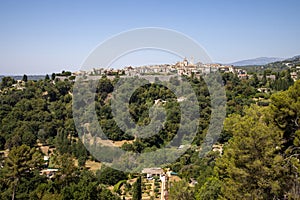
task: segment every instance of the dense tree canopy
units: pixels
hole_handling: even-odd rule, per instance
[[[276,71],[269,69],[262,72],[254,73],[247,79],[241,79],[234,73],[222,73],[227,99],[227,118],[217,145],[221,149],[210,152],[199,158],[199,147],[203,140],[209,126],[211,111],[210,94],[203,78],[185,77],[198,98],[200,119],[197,134],[190,148],[173,163],[166,163],[165,166],[178,173],[182,181],[172,184],[169,190],[171,199],[297,199],[300,195],[299,169],[300,149],[300,81],[294,82],[290,75],[290,70]],[[85,165],[86,160],[93,159],[78,136],[73,119],[73,84],[70,72],[63,71],[58,74],[47,75],[44,80],[32,81],[25,74],[22,81],[17,81],[10,77],[3,77],[0,86],[0,150],[9,149],[8,157],[4,158],[1,151],[0,167],[0,199],[121,199],[108,188],[128,179],[129,175],[105,166],[95,173],[86,170]],[[159,133],[147,138],[139,138],[138,132],[134,129],[126,132],[119,127],[112,113],[111,100],[115,85],[119,77],[112,80],[103,76],[97,83],[95,104],[97,119],[108,139],[114,141],[127,140],[121,148],[126,151],[149,152],[167,145],[176,135],[181,117],[178,97],[173,92],[158,82],[146,84],[136,90],[130,98],[129,107],[130,116],[135,123],[141,126],[146,126],[152,121],[150,107],[159,106],[166,111],[166,121]],[[50,166],[60,170],[52,179],[38,173],[46,163],[42,163],[42,155],[38,148],[38,144],[51,146],[55,148],[50,160]],[[139,178],[131,190],[135,199],[141,198]],[[95,133],[95,123],[82,125],[83,133]],[[190,180],[198,180],[195,187],[189,187]],[[170,82],[175,85],[181,81],[173,77]],[[190,132],[190,125],[186,123],[183,130]],[[269,75],[274,75],[276,79],[271,79]]]

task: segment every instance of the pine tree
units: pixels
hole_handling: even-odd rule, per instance
[[[300,81],[298,81],[286,91],[275,94],[271,96],[272,104],[271,102],[271,107],[273,114],[274,123],[284,132],[283,137],[284,141],[283,145],[282,152],[286,161],[285,167],[289,170],[287,183],[286,187],[289,191],[288,194],[289,198],[293,199],[300,196],[300,182],[299,178],[300,168],[300,125]]]
[[[51,80],[55,80],[56,74],[54,73],[52,73],[51,78]]]
[[[34,170],[38,170],[42,163],[42,158],[41,153],[36,150],[35,148],[31,148],[25,145],[23,145],[18,147],[13,147],[9,153],[7,158],[5,161],[5,165],[3,170],[7,173],[5,173],[6,178],[10,181],[12,190],[12,200],[16,199],[15,198],[17,187],[20,181],[20,179],[26,177],[27,174]]]
[[[188,182],[185,180],[180,180],[182,181],[173,182],[170,188],[169,197],[170,200],[194,200],[195,198],[194,192],[193,191],[189,186]]]
[[[28,78],[26,74],[24,74],[22,80],[22,81],[27,82],[28,80]]]
[[[270,111],[269,108],[260,108],[257,106],[252,106],[245,110],[245,115],[241,116],[236,114],[230,116],[230,118],[225,121],[225,130],[232,132],[233,137],[224,151],[224,155],[219,159],[218,159],[216,164],[220,179],[224,184],[222,190],[222,195],[228,199],[275,199],[282,198],[283,193],[283,189],[282,185],[285,181],[280,181],[282,174],[285,170],[283,166],[283,158],[279,153],[282,142],[282,133],[275,125],[271,123],[271,117],[267,115]]]
[[[49,75],[47,74],[46,73],[45,80],[45,81],[49,81],[50,79]]]

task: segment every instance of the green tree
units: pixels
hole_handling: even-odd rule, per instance
[[[31,147],[35,146],[33,145],[36,144],[36,137],[33,133],[25,131],[27,132],[23,133],[22,138],[22,143]]]
[[[300,139],[297,135],[296,132],[300,130],[300,98],[299,100],[300,94],[300,81],[298,81],[286,91],[275,94],[271,96],[271,107],[274,117],[274,122],[280,129],[284,131],[285,144],[286,148],[292,148],[296,147],[300,145],[298,141]]]
[[[288,180],[285,189],[289,190],[288,195],[291,198],[298,197],[300,196],[300,192],[298,188],[300,188],[300,182],[299,178],[300,170],[300,161],[299,163],[300,155],[300,117],[300,81],[298,81],[286,91],[275,94],[271,96],[271,108],[273,115],[274,123],[284,132],[283,137],[284,141],[283,145],[282,154],[284,155],[286,162],[285,166],[289,169]]]
[[[257,87],[259,83],[259,80],[256,73],[255,74],[254,73],[251,81],[251,85],[254,87]]]
[[[1,83],[1,89],[2,89],[6,87],[10,87],[15,83],[17,82],[12,78],[10,77],[3,77]]]
[[[22,80],[22,81],[27,82],[28,80],[28,78],[26,74],[24,74]]]
[[[137,180],[136,181],[133,186],[133,200],[141,200],[142,198],[142,185],[141,176],[138,176]]]
[[[233,138],[229,142],[224,151],[224,155],[219,159],[217,161],[216,165],[220,179],[224,184],[222,188],[222,195],[228,199],[277,199],[283,197],[283,185],[285,181],[282,178],[282,174],[285,170],[283,166],[283,157],[279,153],[282,143],[282,132],[273,124],[270,116],[268,116],[270,112],[267,108],[261,108],[257,106],[252,106],[244,110],[245,114],[246,115],[242,116],[235,114],[230,116],[225,122],[225,130],[232,132]]]
[[[262,86],[265,86],[267,83],[267,79],[266,75],[267,71],[264,71],[262,79]]]
[[[218,178],[214,177],[211,177],[207,179],[202,187],[197,191],[196,198],[198,200],[216,200],[218,199],[221,192],[221,188],[222,184],[220,180]]]
[[[62,181],[60,182],[65,183],[67,184],[71,182],[72,180],[76,175],[75,173],[77,169],[74,163],[74,159],[71,155],[67,153],[63,154],[57,154],[57,153],[52,156],[51,165],[54,167],[59,169],[59,170],[57,174],[57,180]]]
[[[40,129],[38,132],[37,138],[39,139],[39,142],[44,143],[42,144],[46,143],[46,137],[47,135],[44,129]]]
[[[29,146],[23,145],[18,147],[13,147],[9,153],[8,156],[5,161],[5,165],[3,170],[5,171],[5,176],[8,181],[9,179],[11,189],[12,191],[12,200],[15,200],[16,190],[19,184],[22,177],[26,177],[31,171],[38,170],[42,164],[42,156],[40,152],[39,152],[34,148],[30,148]]]
[[[102,165],[101,169],[96,172],[97,177],[99,182],[104,184],[113,185],[117,184],[120,180],[126,180],[127,178],[126,174],[123,172],[109,167],[103,166]]]
[[[193,191],[189,186],[188,182],[184,180],[180,180],[182,181],[173,182],[171,186],[170,185],[169,199],[172,200],[194,200],[195,198],[194,192]]]
[[[92,172],[86,171],[82,171],[80,174],[80,179],[78,183],[74,182],[72,182],[69,186],[65,187],[62,189],[62,193],[63,199],[67,199],[86,200],[91,200],[98,199],[97,196],[97,188],[98,184],[95,177]]]
[[[56,147],[60,154],[71,153],[71,143],[69,139],[67,134],[68,134],[64,129],[60,128],[59,127],[58,133],[55,139],[55,143]]]
[[[49,81],[50,79],[49,75],[47,74],[46,73],[45,80],[45,81]]]
[[[52,73],[51,77],[51,81],[52,79],[54,82],[56,75],[55,73]]]

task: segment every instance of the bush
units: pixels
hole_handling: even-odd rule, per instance
[[[99,182],[105,184],[110,185],[114,185],[118,183],[118,182],[122,180],[126,180],[127,179],[127,175],[123,172],[118,170],[116,170],[112,168],[103,166],[101,169],[96,172],[96,175]]]

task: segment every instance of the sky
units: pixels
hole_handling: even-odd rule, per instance
[[[192,1],[158,0],[144,1],[140,0],[114,1],[58,1],[54,0],[37,1],[25,0],[27,1],[3,0],[0,4],[0,74],[6,75],[27,74],[44,74],[66,70],[77,71],[87,57],[98,45],[114,35],[131,29],[147,27],[160,27],[178,31],[192,38],[200,44],[214,62],[228,63],[240,60],[259,57],[280,57],[287,58],[300,54],[300,1],[294,0],[277,1],[273,0],[208,0],[204,1],[198,0]],[[130,64],[128,60],[135,61],[133,57],[124,61],[124,65]],[[171,56],[165,61],[174,62],[175,58]],[[142,55],[137,55],[136,59],[141,59]],[[160,57],[169,57],[164,54],[160,54]]]

